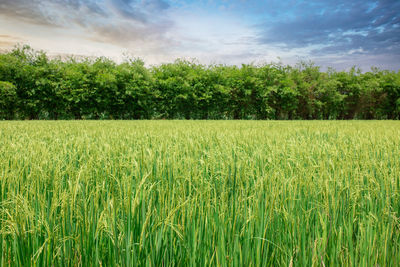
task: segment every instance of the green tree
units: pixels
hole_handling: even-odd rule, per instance
[[[15,114],[17,107],[17,97],[16,88],[13,84],[8,82],[0,81],[0,119],[5,119],[10,120],[16,118]]]
[[[148,119],[152,118],[155,114],[156,104],[155,100],[158,95],[156,91],[153,90],[153,79],[151,74],[145,66],[143,61],[139,59],[128,59],[127,61],[117,67],[116,75],[118,91],[118,98],[122,100],[118,108],[119,113],[121,118]]]

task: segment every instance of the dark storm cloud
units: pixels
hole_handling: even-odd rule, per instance
[[[357,50],[361,53],[400,53],[400,1],[396,0],[366,1],[354,0],[356,1],[308,1],[294,6],[286,12],[285,16],[272,23],[262,25],[262,35],[259,40],[261,43],[270,44],[274,44],[288,49],[299,48],[315,45],[321,45],[321,47],[312,51],[317,54],[336,53],[345,53],[353,50]]]

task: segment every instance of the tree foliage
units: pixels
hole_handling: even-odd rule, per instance
[[[37,51],[25,46],[0,54],[0,119],[400,119],[400,72],[375,69],[364,73],[355,67],[347,71],[338,71],[331,69],[323,73],[319,67],[310,62],[301,62],[293,67],[274,63],[257,66],[250,64],[240,66],[214,65],[203,65],[194,61],[178,60],[172,63],[147,68],[141,59],[128,59],[119,64],[106,58],[82,59],[69,58],[65,60],[51,59],[42,51]]]

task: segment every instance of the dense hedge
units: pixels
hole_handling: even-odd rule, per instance
[[[322,73],[319,68],[311,63],[299,63],[294,67],[278,64],[230,66],[222,65],[203,65],[178,59],[173,63],[146,68],[142,60],[134,59],[118,64],[106,58],[88,59],[49,59],[44,52],[37,52],[25,46],[16,48],[9,52],[0,54],[0,119],[206,119],[400,119],[400,72],[386,71],[374,69],[370,72],[362,73],[356,68],[339,72],[331,69]]]

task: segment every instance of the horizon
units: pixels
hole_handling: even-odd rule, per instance
[[[64,56],[105,57],[120,63],[125,55],[142,59],[146,64],[155,65],[172,62],[177,59],[196,60],[201,64],[209,65],[216,64],[232,65],[251,64],[266,64],[279,61],[286,65],[294,65],[301,61],[311,61],[323,69],[330,67],[339,70],[346,70],[355,66],[366,72],[373,67],[381,69],[398,71],[400,67],[400,1],[365,1],[357,0],[350,3],[344,0],[312,1],[293,1],[287,2],[272,0],[267,1],[237,0],[196,1],[182,0],[106,0],[96,1],[72,0],[0,0],[0,49],[4,51],[10,50],[17,44],[26,44],[37,50],[43,50],[50,56]]]

